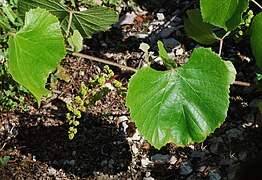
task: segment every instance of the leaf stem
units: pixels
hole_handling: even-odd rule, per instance
[[[88,55],[76,52],[72,52],[70,49],[66,49],[71,53],[71,55],[80,57],[91,60],[107,64],[121,68],[135,72],[138,70],[134,68],[128,66],[122,65],[118,63],[103,59]]]
[[[262,8],[262,6],[254,0],[250,0],[257,5],[261,10]]]
[[[218,53],[220,57],[221,55],[223,46],[223,42],[224,38],[228,36],[231,32],[232,31],[228,31],[221,39],[220,37],[220,40],[219,53]]]
[[[69,36],[71,24],[72,24],[73,12],[73,10],[69,12],[69,19],[67,33],[67,38]]]

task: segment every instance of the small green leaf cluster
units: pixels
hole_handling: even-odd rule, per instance
[[[95,75],[91,81],[90,80],[89,87],[82,83],[80,86],[78,94],[71,103],[67,103],[67,108],[69,112],[66,115],[67,121],[69,124],[68,136],[70,140],[72,140],[77,132],[77,126],[79,125],[79,121],[81,118],[83,113],[85,113],[88,107],[89,106],[96,103],[97,101],[102,100],[102,98],[106,96],[111,90],[105,85],[108,83],[110,84],[116,89],[123,91],[122,87],[122,83],[117,80],[113,78],[114,74],[114,72],[110,69],[108,65],[104,65],[103,72],[99,75]]]

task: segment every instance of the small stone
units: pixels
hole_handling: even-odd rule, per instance
[[[141,159],[141,163],[142,167],[146,167],[150,164],[153,163],[147,158],[143,158],[145,159]]]
[[[193,168],[192,168],[190,163],[186,161],[187,162],[182,162],[180,166],[180,174],[184,176],[189,175],[193,170]]]
[[[150,173],[149,171],[145,173],[145,176],[148,177],[151,175],[151,171]]]
[[[232,128],[234,129],[231,129],[227,131],[226,132],[227,138],[230,140],[228,141],[237,140],[243,141],[244,140],[243,133],[242,131],[236,128]]]
[[[136,131],[134,135],[132,136],[132,140],[137,141],[138,141],[142,138],[141,137],[139,134],[138,130],[136,128]]]
[[[210,179],[211,180],[220,180],[221,178],[221,177],[218,171],[216,170],[211,170],[208,175]]]
[[[154,180],[154,178],[152,177],[144,177],[143,180]]]
[[[139,151],[135,144],[133,144],[132,147],[132,151],[134,154],[138,154]]]
[[[164,42],[165,47],[169,53],[173,48],[175,48],[181,45],[181,43],[175,39],[173,38],[169,38],[167,39],[163,39],[163,44]]]
[[[74,166],[76,161],[74,160],[70,160],[68,164],[72,166]]]
[[[48,169],[48,175],[52,176],[56,174],[57,171],[55,171],[57,170],[52,167],[51,167],[49,168]]]
[[[157,18],[160,22],[161,21],[165,20],[165,17],[163,13],[157,13]]]
[[[170,159],[170,155],[155,154],[155,156],[154,154],[151,158],[151,162],[152,161],[156,163],[163,164],[168,163]]]
[[[107,165],[108,163],[108,161],[106,159],[102,161],[100,165],[103,167]]]
[[[169,162],[171,165],[174,165],[177,161],[178,160],[177,157],[173,155],[170,159]]]
[[[170,27],[170,28],[165,29],[161,31],[160,36],[162,38],[167,38],[171,36],[175,31],[175,28],[174,27]]]

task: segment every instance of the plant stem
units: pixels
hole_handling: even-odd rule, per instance
[[[72,24],[73,12],[73,10],[69,12],[69,19],[67,33],[67,38],[69,36],[71,24]]]
[[[103,59],[88,55],[76,52],[69,52],[74,56],[76,56],[91,60],[104,63],[107,64],[121,68],[135,72],[138,70],[134,68],[128,66],[122,65],[118,63]]]
[[[262,6],[254,0],[250,0],[257,5],[261,10],[262,8]]]
[[[218,55],[221,56],[223,46],[223,42],[224,38],[228,36],[231,32],[229,30],[220,40],[220,44],[219,51]]]
[[[247,82],[240,81],[236,81],[232,84],[236,85],[250,87],[256,88],[260,88],[260,86],[258,85]]]

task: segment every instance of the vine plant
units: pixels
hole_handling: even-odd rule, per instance
[[[231,62],[222,60],[220,56],[224,38],[244,24],[250,24],[252,14],[250,13],[243,17],[243,13],[248,9],[249,0],[236,1],[212,0],[200,0],[200,10],[191,10],[187,12],[189,19],[184,26],[189,36],[203,44],[210,44],[218,40],[220,41],[220,50],[217,54],[206,48],[196,48],[187,63],[182,66],[178,66],[173,59],[169,58],[162,43],[158,41],[159,53],[166,67],[167,71],[158,71],[148,67],[137,70],[136,69],[76,52],[68,51],[70,54],[127,69],[136,72],[130,80],[126,100],[126,104],[130,109],[131,118],[144,138],[157,148],[160,148],[171,141],[177,145],[184,146],[191,143],[203,141],[206,137],[222,124],[226,117],[229,104],[229,90],[230,84],[235,83],[235,68]],[[9,50],[10,58],[9,65],[10,71],[14,79],[30,91],[36,98],[39,106],[43,96],[50,92],[44,87],[48,76],[65,56],[66,52],[64,37],[69,38],[69,42],[75,51],[80,51],[79,40],[82,41],[81,37],[89,38],[95,33],[106,29],[117,20],[116,14],[109,9],[98,7],[81,12],[76,9],[72,10],[62,5],[57,0],[18,0],[18,12],[24,21],[23,27],[18,31],[12,30],[7,21],[1,20],[0,26],[9,32]],[[251,39],[251,45],[258,67],[262,68],[262,38],[260,34],[262,27],[262,14],[258,13],[254,18],[249,32]],[[222,31],[214,32],[212,25],[219,27]],[[80,98],[76,103],[83,104]],[[75,119],[71,122],[77,126]],[[251,0],[260,7],[255,1]]]

